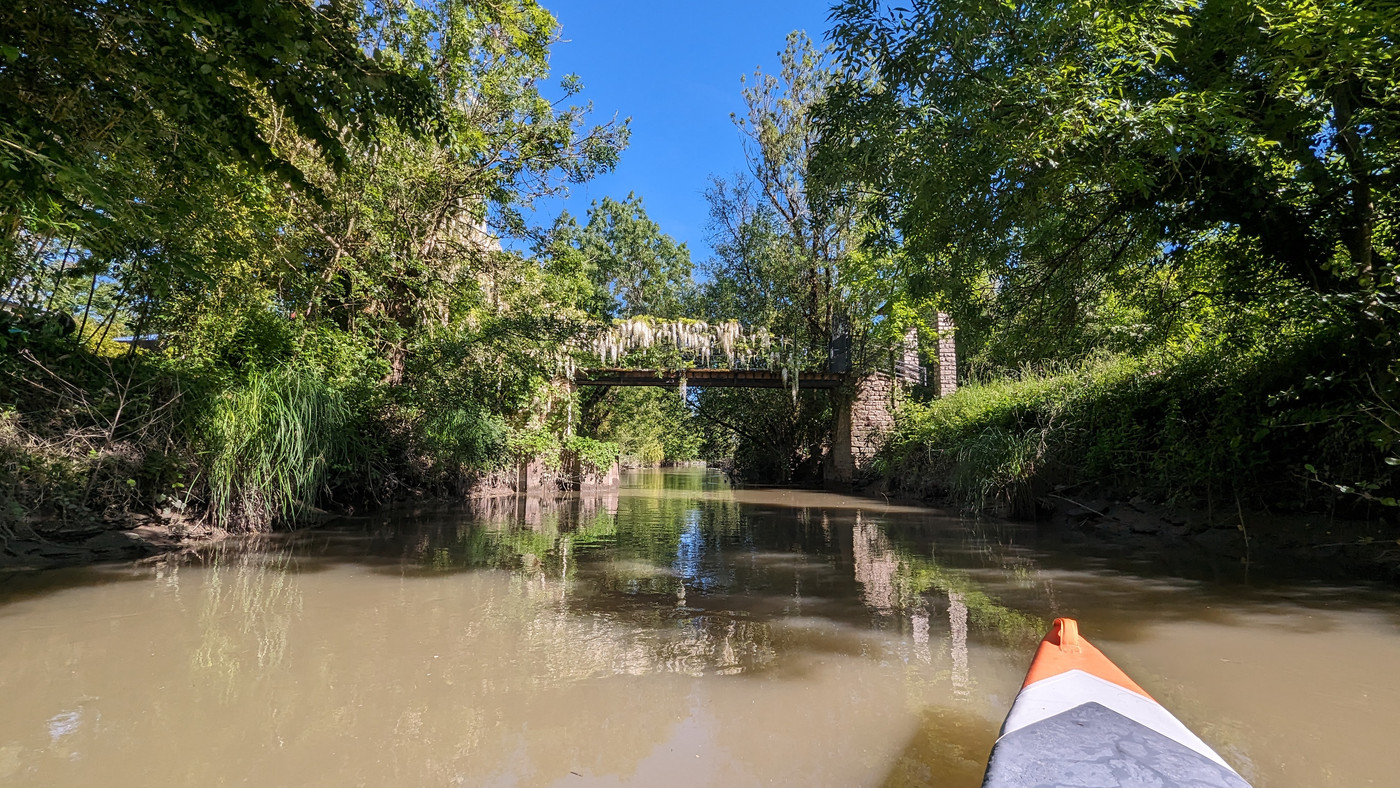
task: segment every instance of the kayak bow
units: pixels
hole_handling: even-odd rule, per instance
[[[1109,659],[1079,635],[1075,619],[1057,618],[1036,652],[1025,681],[1008,714],[990,757],[983,788],[1051,788],[1058,786],[1193,788],[1250,788],[1221,757],[1150,696]]]

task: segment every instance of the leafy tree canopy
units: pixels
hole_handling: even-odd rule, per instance
[[[1278,301],[1280,284],[1342,300],[1373,326],[1392,317],[1393,268],[1396,262],[1400,147],[1400,56],[1394,40],[1399,6],[1392,0],[1343,3],[1326,0],[1177,0],[996,3],[985,0],[915,0],[898,8],[873,0],[846,0],[835,9],[833,34],[848,74],[818,111],[823,137],[817,165],[825,182],[843,194],[869,197],[886,241],[924,260],[932,285],[965,306],[992,294],[1024,311],[1030,303],[1053,304],[1066,323],[1085,317],[1074,306],[1114,286],[1136,268],[1134,291],[1174,282],[1159,307],[1194,298]]]
[[[695,296],[689,248],[663,232],[648,216],[639,196],[630,193],[625,202],[606,197],[589,208],[587,225],[582,226],[566,212],[560,216],[541,251],[555,269],[573,268],[587,278],[591,292],[586,298],[587,309],[596,318],[628,317],[642,315],[664,318],[685,318]]]
[[[165,180],[216,178],[219,163],[245,162],[293,182],[302,182],[301,171],[275,150],[264,122],[273,109],[333,163],[344,164],[348,138],[367,139],[382,116],[421,121],[426,117],[426,74],[362,40],[361,4],[343,1],[274,0],[226,3],[209,0],[140,2],[16,0],[0,8],[0,194],[0,216],[13,234],[22,211],[64,206],[78,211],[81,221],[94,222],[133,200],[150,201],[152,194],[125,188],[125,177],[148,168],[158,171]]]

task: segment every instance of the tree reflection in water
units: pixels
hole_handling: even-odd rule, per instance
[[[206,554],[209,560],[200,606],[201,643],[193,656],[194,664],[226,701],[249,675],[260,676],[281,665],[287,654],[289,627],[302,610],[303,600],[296,574],[288,570],[292,558],[290,549],[258,549],[261,545],[256,540],[231,549],[226,545],[217,545]],[[166,584],[179,575],[173,573],[157,577]]]
[[[1034,641],[1043,629],[1043,620],[1005,606],[978,588],[967,573],[942,567],[932,558],[892,543],[879,519],[863,512],[802,508],[768,510],[741,503],[730,489],[701,474],[661,473],[638,476],[631,488],[561,497],[508,498],[474,502],[466,514],[445,522],[440,513],[431,513],[421,525],[401,519],[392,533],[410,559],[429,573],[490,569],[508,571],[533,598],[553,600],[563,618],[535,621],[543,636],[556,637],[571,615],[622,627],[622,642],[607,642],[595,632],[582,638],[578,659],[568,674],[672,672],[698,676],[708,671],[731,674],[769,666],[784,638],[791,640],[805,610],[820,610],[846,624],[858,618],[839,586],[852,585],[866,615],[905,621],[913,657],[927,663],[937,656],[930,649],[932,612],[946,612],[947,628],[940,658],[959,697],[969,689],[969,631],[1017,644]],[[830,571],[850,562],[845,581]]]
[[[378,529],[373,553],[399,558],[378,571],[403,578],[397,620],[382,620],[383,596],[347,601],[333,641],[302,655],[319,664],[316,682],[269,686],[287,656],[289,634],[303,609],[297,552],[261,544],[214,552],[202,594],[202,637],[194,661],[227,704],[275,691],[283,739],[317,740],[317,732],[346,728],[371,732],[406,759],[394,771],[396,780],[540,781],[583,768],[594,774],[629,775],[651,749],[684,733],[684,682],[706,676],[805,677],[841,664],[837,707],[862,715],[874,698],[891,697],[924,725],[909,747],[962,762],[988,736],[990,715],[975,701],[972,640],[1019,641],[1035,635],[1040,623],[982,592],[966,572],[951,569],[890,538],[878,508],[762,504],[696,475],[654,474],[631,489],[571,496],[482,500],[463,510],[397,514]],[[713,731],[727,751],[759,764],[771,756],[745,725]],[[451,660],[427,661],[423,680],[398,671],[386,678],[376,666],[411,665],[424,659],[414,641]],[[851,768],[877,772],[888,766],[880,750],[865,750]],[[781,725],[782,707],[754,711],[753,726]],[[375,688],[384,698],[339,696],[341,686]],[[371,703],[389,715],[371,720],[361,710]],[[453,705],[433,699],[475,688]],[[445,681],[434,693],[408,687]],[[569,720],[550,721],[555,709],[568,709]],[[636,709],[621,721],[607,709]],[[903,674],[892,686],[886,663]],[[340,699],[329,706],[316,700],[323,695]]]

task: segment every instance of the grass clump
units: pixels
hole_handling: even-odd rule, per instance
[[[220,393],[209,414],[207,467],[210,517],[221,526],[238,530],[260,530],[279,520],[291,520],[312,509],[332,467],[346,465],[363,447],[359,446],[355,415],[342,394],[312,371],[291,366],[250,373],[243,383]]]

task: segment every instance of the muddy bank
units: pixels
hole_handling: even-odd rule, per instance
[[[1209,509],[1156,503],[1139,496],[1125,497],[1107,491],[1060,488],[1036,496],[1029,494],[996,508],[979,511],[975,515],[1015,523],[1034,524],[1041,535],[1070,546],[1082,546],[1096,553],[1141,556],[1160,554],[1172,559],[1203,559],[1213,563],[1224,561],[1268,567],[1271,573],[1338,581],[1361,580],[1400,584],[1400,511],[1386,510],[1368,520],[1325,512],[1304,513],[1260,511],[1229,502],[1229,507]],[[909,490],[886,477],[861,487],[839,488],[873,498],[955,510],[959,507],[940,493],[947,488],[925,484],[921,490]]]
[[[135,561],[188,552],[221,540],[236,532],[206,524],[199,514],[179,514],[165,508],[156,514],[121,513],[102,520],[71,523],[45,520],[0,525],[0,570],[32,570]],[[573,490],[583,489],[594,492],[618,489],[617,467],[612,468],[601,483],[533,473],[483,475],[464,488],[461,495],[432,495],[423,490],[410,490],[402,498],[360,511],[349,506],[337,511],[312,510],[293,523],[272,527],[273,531],[290,531],[319,526],[368,514],[429,507],[465,506],[493,511],[516,507],[506,499],[519,498],[524,518],[532,511],[538,514],[543,500],[563,499]]]
[[[1333,579],[1368,579],[1400,584],[1400,544],[1395,523],[1385,519],[1366,521],[1340,518],[1323,513],[1271,513],[1235,507],[1223,512],[1164,506],[1140,498],[1082,497],[1055,493],[1041,499],[1036,523],[1041,530],[1064,541],[1092,545],[1110,545],[1127,552],[1145,553],[1166,550],[1206,553],[1220,560],[1266,566],[1272,571]]]
[[[229,532],[195,522],[132,515],[115,522],[76,525],[20,526],[13,531],[0,533],[0,571],[48,569],[92,564],[133,561],[190,550],[225,538]]]

